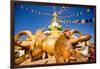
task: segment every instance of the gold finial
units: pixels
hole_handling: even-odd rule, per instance
[[[53,17],[52,23],[57,21],[58,14],[55,12],[53,14],[54,19]]]
[[[56,12],[54,12],[53,15],[55,17],[57,17],[58,16]]]

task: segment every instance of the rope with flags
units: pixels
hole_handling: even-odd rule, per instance
[[[65,18],[65,20],[59,20],[58,18],[58,22],[61,23],[67,23],[68,25],[68,23],[81,24],[87,24],[85,23],[90,24],[94,23],[94,18],[90,18],[86,19],[85,18],[81,19],[76,19],[72,20],[69,18],[73,17],[78,16],[76,17],[84,15],[84,13],[82,11],[69,15],[66,16],[60,15],[68,9],[70,8],[68,7],[62,6],[62,8],[58,11],[56,10],[56,6],[53,6],[53,9],[56,13],[57,11],[58,17],[59,18]],[[21,5],[21,8],[27,10],[31,11],[32,13],[42,15],[49,16],[53,17],[51,16],[53,15],[47,12],[44,12],[31,9],[28,8],[28,7]],[[90,9],[87,9],[86,12],[88,15],[90,11]]]
[[[27,7],[21,6],[22,9],[28,10],[35,14],[39,14],[43,15],[52,16],[52,14],[44,12],[38,11],[31,9],[30,9]]]

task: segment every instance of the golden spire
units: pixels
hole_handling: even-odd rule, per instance
[[[62,30],[62,26],[59,24],[57,20],[58,20],[58,14],[54,11],[53,15],[52,13],[53,18],[50,25],[48,27],[49,30],[54,31],[61,31]]]
[[[55,11],[52,16],[53,16],[53,18],[52,23],[57,21],[58,15]]]

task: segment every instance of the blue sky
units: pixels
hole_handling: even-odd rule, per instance
[[[29,30],[32,31],[33,35],[35,33],[38,28],[44,28],[45,26],[45,30],[48,30],[48,25],[50,25],[50,23],[53,17],[52,16],[39,14],[32,12],[32,10],[39,11],[45,13],[50,13],[48,14],[52,15],[54,11],[53,6],[46,5],[42,5],[26,4],[15,4],[15,8],[14,10],[15,16],[14,14],[15,29],[15,34],[16,34],[21,31],[25,30]],[[83,19],[87,19],[94,18],[94,8],[87,8],[82,6],[78,7],[72,6],[67,8],[66,6],[66,10],[63,11],[62,14],[59,14],[59,19],[62,20],[67,20],[70,19],[68,20],[80,19],[78,20]],[[76,29],[83,33],[84,34],[90,34],[92,37],[91,41],[94,41],[94,23],[90,23],[82,24],[78,23],[80,24],[70,23],[65,23],[61,22],[61,24],[63,27],[64,30],[66,27],[70,27],[72,29]],[[62,6],[55,6],[55,10],[58,12],[61,10]],[[79,16],[72,16],[70,15],[74,14],[77,15],[75,14],[79,13],[82,12],[83,14]],[[62,17],[60,16],[71,16],[69,17],[70,18]],[[89,12],[86,11],[89,9]]]

